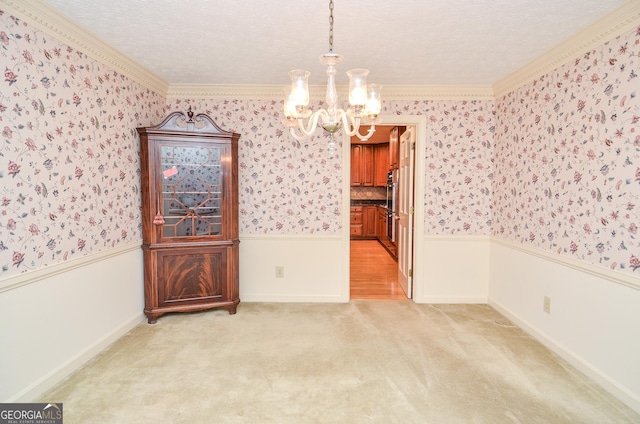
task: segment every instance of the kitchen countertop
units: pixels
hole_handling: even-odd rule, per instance
[[[361,199],[351,199],[351,206],[379,206],[382,208],[387,208],[387,201],[385,200],[381,200]]]
[[[350,201],[350,205],[353,206],[367,206],[371,205],[376,206],[386,206],[386,200],[380,199],[351,199]]]

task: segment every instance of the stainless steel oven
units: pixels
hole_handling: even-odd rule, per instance
[[[392,173],[390,170],[387,174],[386,191],[386,206],[388,210],[392,210],[393,197],[392,192],[393,184]]]
[[[396,242],[396,220],[398,192],[397,170],[389,171],[387,175],[387,184],[386,188],[387,200],[387,236],[392,242]]]

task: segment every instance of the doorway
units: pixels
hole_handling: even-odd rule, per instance
[[[349,265],[349,300],[383,300],[406,301],[414,297],[412,288],[414,249],[414,214],[416,154],[416,126],[413,122],[405,126],[400,122],[394,125],[378,126],[376,132],[381,134],[380,138],[372,140],[373,145],[365,144],[354,137],[354,146],[349,146],[350,191],[349,200],[350,210]],[[378,164],[387,161],[382,170],[368,162],[372,158]],[[382,177],[365,178],[362,174],[367,172],[373,175],[383,173]],[[385,156],[378,154],[382,147],[390,149]]]
[[[398,263],[377,240],[350,240],[350,300],[382,301],[409,301],[398,280]]]

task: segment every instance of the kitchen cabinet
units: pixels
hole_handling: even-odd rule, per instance
[[[391,129],[389,136],[389,170],[395,170],[399,168],[399,142],[400,136],[406,131],[406,126],[396,126]]]
[[[386,187],[387,181],[387,174],[389,170],[389,143],[382,143],[376,145],[374,150],[375,154],[375,175],[374,186],[379,187]]]
[[[363,206],[352,206],[350,209],[350,234],[351,238],[359,238],[363,236]]]
[[[370,187],[374,186],[375,170],[375,164],[374,145],[358,144],[351,144],[351,186],[366,187]]]
[[[190,108],[186,114],[174,111],[160,125],[137,129],[140,139],[142,219],[142,243],[144,270],[144,312],[150,324],[155,323],[161,315],[171,312],[188,312],[220,307],[226,308],[230,314],[235,314],[239,300],[239,236],[238,213],[238,134],[222,130],[205,114],[194,115]]]
[[[351,186],[356,187],[385,187],[387,182],[387,173],[389,170],[389,143],[382,143],[378,144],[353,144],[351,147]]]
[[[376,206],[368,205],[362,206],[351,206],[350,211],[350,232],[351,238],[375,239],[377,236]]]
[[[375,239],[376,237],[376,214],[377,206],[363,206],[363,237]]]

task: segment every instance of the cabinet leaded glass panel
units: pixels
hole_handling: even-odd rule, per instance
[[[222,195],[223,191],[221,162],[222,148],[216,146],[196,147],[192,146],[186,147],[175,145],[164,145],[160,147],[162,180],[162,214],[165,220],[162,229],[162,237],[212,236],[222,235]]]

